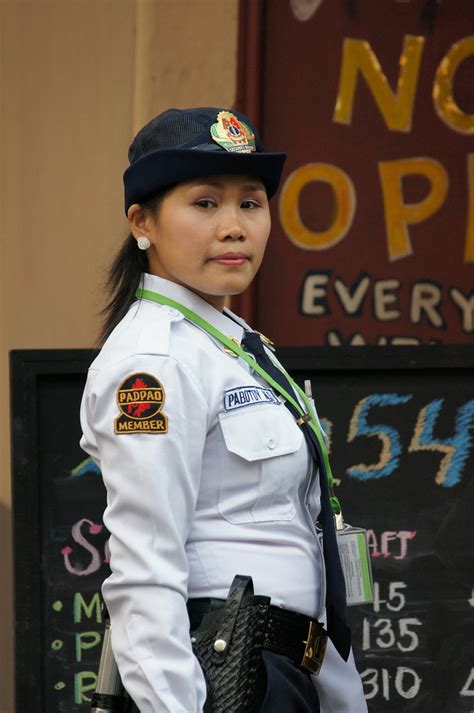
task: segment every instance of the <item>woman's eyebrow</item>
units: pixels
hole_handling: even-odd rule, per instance
[[[264,191],[265,189],[263,184],[257,183],[253,183],[255,184],[246,184],[242,186],[242,190],[247,191],[256,191],[260,190]]]
[[[198,183],[193,187],[204,187],[208,186],[220,188],[224,188],[225,185],[223,181],[210,179],[208,181],[207,179],[203,181]],[[263,183],[248,183],[241,186],[241,191],[252,191],[265,190]]]

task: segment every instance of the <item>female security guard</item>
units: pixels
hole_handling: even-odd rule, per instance
[[[266,152],[249,120],[240,114],[211,107],[187,110],[171,109],[156,117],[137,134],[129,150],[130,167],[124,173],[126,211],[131,231],[112,267],[103,349],[90,368],[81,411],[84,450],[100,465],[108,495],[104,521],[110,532],[111,574],[102,587],[111,618],[113,649],[125,687],[141,713],[201,713],[207,699],[206,678],[192,648],[188,610],[195,619],[197,602],[201,613],[224,604],[236,574],[251,576],[256,594],[271,597],[272,632],[267,631],[251,710],[269,713],[364,713],[367,709],[348,641],[341,643],[346,626],[330,612],[328,593],[334,574],[329,574],[327,549],[325,563],[315,524],[321,511],[323,483],[302,432],[279,389],[236,344],[245,346],[250,327],[224,306],[226,297],[246,290],[260,266],[270,229],[269,199],[277,190],[285,155]],[[308,625],[321,628],[317,620],[328,625],[330,637],[320,672],[302,661],[308,658]],[[277,360],[258,342],[268,367]],[[215,646],[216,652],[233,643],[220,638]]]

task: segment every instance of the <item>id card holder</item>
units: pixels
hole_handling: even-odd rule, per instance
[[[345,524],[340,529],[336,529],[337,541],[340,558],[345,580],[348,606],[373,602],[373,581],[371,561],[366,539],[366,530]]]

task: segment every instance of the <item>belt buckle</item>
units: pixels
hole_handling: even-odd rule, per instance
[[[327,634],[318,622],[310,621],[308,631],[307,640],[303,642],[306,646],[300,666],[314,674],[318,674],[322,666],[327,644]]]

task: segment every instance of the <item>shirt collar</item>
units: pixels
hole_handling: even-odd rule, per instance
[[[193,311],[220,331],[226,336],[236,340],[240,343],[245,329],[245,322],[235,315],[229,310],[225,309],[224,313],[215,308],[188,288],[155,275],[143,273],[143,288],[166,296],[180,303]]]

